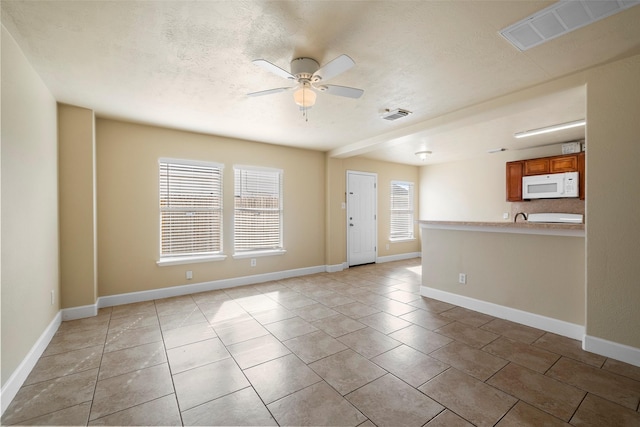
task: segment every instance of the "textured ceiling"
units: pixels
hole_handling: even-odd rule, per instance
[[[542,1],[275,1],[71,1],[2,1],[2,21],[58,101],[94,109],[97,115],[264,142],[328,151],[337,156],[361,155],[406,163],[421,164],[412,153],[423,145],[434,151],[433,161],[449,161],[476,155],[498,145],[506,147],[513,142],[513,132],[585,117],[585,88],[558,92],[508,108],[502,107],[440,127],[432,124],[440,116],[599,64],[640,52],[640,7],[635,7],[522,53],[500,37],[497,31],[553,3]],[[250,63],[260,57],[288,70],[291,58],[312,57],[322,65],[343,53],[353,57],[357,65],[329,83],[365,89],[363,97],[356,100],[321,93],[306,122],[289,92],[249,99],[247,93],[289,85],[286,81]],[[391,123],[378,117],[384,110],[400,107],[414,112],[408,117]],[[583,136],[575,131],[565,135],[569,140]]]

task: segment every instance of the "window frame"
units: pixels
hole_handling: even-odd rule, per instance
[[[162,157],[158,159],[158,199],[159,219],[159,256],[156,265],[163,266],[224,260],[227,256],[223,254],[224,248],[224,164],[213,162]],[[162,188],[163,184],[163,164],[184,167],[201,167],[214,169],[218,169],[219,179],[219,188],[212,188],[217,191],[218,203],[219,207],[207,209],[206,208],[192,209],[188,209],[184,207],[167,208],[162,206],[163,200],[163,192]],[[219,221],[213,221],[212,226],[218,226],[217,233],[219,237],[219,250],[215,251],[187,253],[183,254],[177,252],[173,254],[163,254],[163,215],[169,211],[180,212],[218,212]]]
[[[395,180],[391,180],[390,187],[390,200],[389,239],[390,242],[398,242],[415,240],[415,184],[409,181]],[[397,196],[394,190],[394,186],[409,186],[407,206],[410,208],[406,209],[395,207],[394,198],[400,196]],[[404,230],[404,234],[394,236],[394,217],[399,214],[406,214],[410,215],[408,229]]]
[[[286,253],[284,246],[284,173],[283,169],[258,166],[242,165],[233,165],[234,177],[234,185],[233,228],[233,242],[234,250],[233,259],[251,258],[276,255],[282,255]],[[239,208],[236,205],[239,192],[242,188],[238,189],[238,173],[249,172],[273,174],[277,174],[278,180],[278,212],[279,216],[278,235],[278,244],[272,247],[262,248],[238,249],[237,227],[238,213]],[[240,208],[245,210],[248,208]]]

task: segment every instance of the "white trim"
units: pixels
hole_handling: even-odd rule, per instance
[[[19,365],[2,387],[0,391],[0,403],[1,407],[0,416],[3,414],[14,398],[43,353],[49,344],[61,323],[61,312],[59,311],[35,343]]]
[[[218,255],[206,255],[200,256],[178,257],[166,257],[156,262],[157,266],[166,266],[186,264],[199,263],[219,261],[225,260],[228,256],[220,254]]]
[[[93,304],[69,308],[62,309],[61,311],[62,321],[67,321],[96,316],[98,313],[98,307],[97,303]]]
[[[325,270],[330,273],[339,272],[348,269],[349,267],[347,262],[344,262],[340,264],[330,265],[325,266]]]
[[[286,249],[272,249],[268,250],[260,250],[241,252],[233,254],[232,257],[236,259],[255,258],[260,257],[274,256],[283,255],[287,253]]]
[[[557,334],[574,339],[582,340],[585,333],[585,327],[580,325],[520,310],[484,301],[448,292],[428,287],[424,285],[420,287],[420,295],[436,299],[466,308],[486,314]]]
[[[395,238],[389,237],[389,240],[387,240],[391,243],[395,243],[410,242],[417,240],[415,237],[407,238]]]
[[[409,252],[411,253],[407,253],[392,255],[377,257],[376,263],[381,263],[397,261],[409,259],[418,258],[422,256],[421,252]]]
[[[638,348],[587,335],[585,335],[583,342],[583,349],[597,354],[615,359],[635,366],[640,367],[640,348]]]
[[[185,285],[175,286],[164,288],[99,297],[97,304],[99,308],[115,306],[119,305],[153,300],[214,290],[230,288],[276,280],[325,272],[325,266],[310,267],[241,277]]]

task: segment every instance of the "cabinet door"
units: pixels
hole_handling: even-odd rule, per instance
[[[585,158],[585,154],[586,153],[582,152],[577,155],[577,161],[578,165],[577,169],[579,173],[579,196],[580,200],[585,200],[585,179],[586,173]]]
[[[550,173],[573,172],[578,170],[578,155],[575,154],[571,155],[554,157],[550,159]]]
[[[507,201],[522,201],[522,181],[524,165],[525,162],[521,161],[517,161],[513,162],[507,162],[506,167],[506,196]]]
[[[533,175],[548,174],[550,169],[549,164],[549,158],[539,158],[537,159],[532,159],[524,161],[524,175],[526,176]]]

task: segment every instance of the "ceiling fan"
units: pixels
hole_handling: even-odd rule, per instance
[[[293,59],[290,64],[291,73],[263,59],[256,59],[251,62],[274,74],[289,80],[295,81],[296,85],[288,87],[281,87],[247,94],[252,97],[274,94],[294,89],[294,101],[303,110],[310,109],[316,102],[316,92],[323,92],[339,96],[357,99],[365,92],[361,89],[342,86],[323,84],[328,80],[339,75],[353,67],[356,63],[348,56],[343,54],[321,67],[317,61],[311,58],[303,57]]]

